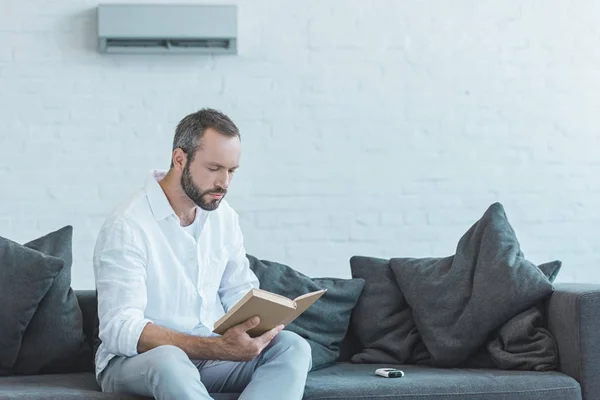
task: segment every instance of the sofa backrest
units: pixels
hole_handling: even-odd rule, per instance
[[[83,317],[83,328],[87,343],[93,348],[93,344],[95,337],[95,331],[98,325],[97,312],[97,306],[96,291],[92,290],[77,290],[73,292],[76,294]]]
[[[96,290],[76,290],[75,293],[78,299],[79,305],[83,315],[83,328],[87,343],[90,349],[95,349],[98,323]],[[358,344],[353,333],[350,329],[340,347],[340,354],[339,361],[348,361],[352,355],[358,351]],[[94,351],[92,350],[91,355],[86,352],[83,356],[87,358],[81,362],[85,365],[93,364],[93,359]]]
[[[81,372],[85,372],[94,371],[94,357],[95,353],[94,349],[96,330],[98,326],[97,311],[97,305],[96,292],[93,290],[75,290],[74,292],[78,300],[79,305],[82,312],[83,322],[83,327],[86,343],[86,348],[82,355],[79,363],[81,366]]]

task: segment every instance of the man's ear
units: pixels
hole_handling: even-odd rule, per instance
[[[181,172],[182,172],[187,162],[187,154],[180,148],[176,148],[173,152],[172,158],[173,168]]]

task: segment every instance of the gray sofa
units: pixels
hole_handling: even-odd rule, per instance
[[[600,285],[582,284],[557,284],[556,289],[547,302],[548,321],[550,329],[558,343],[560,358],[560,371],[552,372],[511,371],[484,369],[442,369],[410,365],[398,366],[406,372],[405,378],[387,379],[373,375],[376,368],[389,365],[350,363],[349,359],[358,349],[351,330],[347,333],[338,362],[334,365],[309,373],[304,398],[314,400],[372,399],[425,400],[475,399],[488,400],[525,400],[529,399],[550,400],[600,399]],[[80,373],[0,377],[0,399],[132,399],[137,397],[122,395],[113,395],[101,393],[93,375],[92,350],[82,355]],[[84,329],[90,345],[97,320],[95,293],[91,291],[77,291],[77,295],[84,317]],[[237,399],[237,394],[215,394],[214,399]]]

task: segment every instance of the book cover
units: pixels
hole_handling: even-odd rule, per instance
[[[259,336],[280,324],[286,326],[298,317],[325,293],[327,289],[320,290],[302,295],[294,299],[289,299],[280,295],[260,289],[251,289],[248,293],[233,306],[225,315],[215,322],[213,332],[219,334],[223,334],[232,327],[242,323],[254,316],[260,317],[260,324],[247,332],[252,337]]]

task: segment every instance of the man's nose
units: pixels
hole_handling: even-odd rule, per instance
[[[228,171],[226,173],[222,175],[218,181],[216,182],[216,186],[224,190],[226,190],[228,189],[231,178],[231,176]]]

